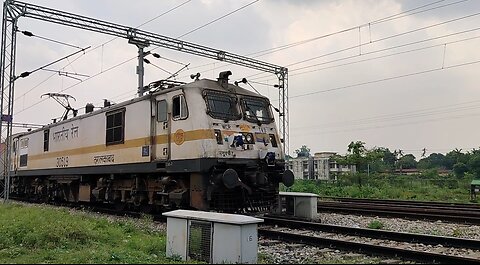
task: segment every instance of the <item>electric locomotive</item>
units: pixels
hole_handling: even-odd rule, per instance
[[[11,174],[11,195],[41,201],[93,202],[110,204],[118,208],[132,207],[144,210],[180,208],[227,212],[249,212],[268,211],[276,206],[280,183],[290,187],[294,181],[293,173],[285,168],[285,158],[270,103],[268,98],[230,83],[228,79],[231,71],[220,73],[218,80],[197,79],[190,83],[163,80],[151,83],[148,87],[149,93],[140,97],[94,110],[93,104],[87,104],[85,114],[44,126],[40,129],[12,135]]]

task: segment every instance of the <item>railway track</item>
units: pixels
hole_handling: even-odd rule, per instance
[[[405,200],[383,199],[374,199],[358,198],[336,197],[322,196],[318,198],[323,201],[330,201],[353,202],[361,202],[378,203],[383,204],[406,205],[424,206],[441,207],[454,207],[463,208],[476,209],[480,210],[480,204],[468,203],[457,203],[445,202],[423,201]]]
[[[423,262],[471,264],[480,264],[480,259],[473,257],[458,256],[420,250],[410,246],[404,247],[394,247],[372,241],[371,239],[377,239],[401,242],[405,242],[409,244],[441,245],[444,247],[470,249],[480,250],[480,241],[468,239],[425,235],[366,229],[346,227],[295,220],[281,218],[270,216],[264,217],[266,227],[262,226],[258,231],[259,235],[271,239],[276,239],[288,242],[306,244],[319,247],[328,247],[332,248],[358,252],[367,254],[393,257]],[[314,234],[317,232],[321,232],[341,234],[347,236],[346,239],[336,239],[331,236],[320,236]],[[351,236],[368,238],[370,242],[360,242],[357,240],[352,240]],[[277,231],[285,228],[294,229],[291,231]],[[277,227],[273,229],[267,227]],[[311,230],[311,234],[310,232],[304,230]]]
[[[340,199],[337,201],[330,201],[318,200],[318,212],[337,212],[353,214],[371,215],[391,217],[395,217],[417,219],[440,220],[454,222],[473,224],[480,224],[480,207],[475,205],[461,204],[454,204],[422,202],[390,201],[386,200],[350,199]]]

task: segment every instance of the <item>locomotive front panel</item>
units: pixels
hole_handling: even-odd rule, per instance
[[[208,209],[233,212],[252,211],[267,211],[276,205],[280,182],[290,187],[293,181],[293,173],[285,168],[284,156],[269,101],[264,97],[239,87],[231,85],[226,89],[217,82],[209,80],[200,80],[186,86],[181,96],[184,97],[186,114],[183,119],[172,119],[169,125],[170,133],[170,145],[171,151],[170,170],[178,172],[190,172],[189,182],[190,190],[190,206],[199,209]]]

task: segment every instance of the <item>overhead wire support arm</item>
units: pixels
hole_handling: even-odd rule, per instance
[[[271,73],[278,75],[284,71],[284,67],[265,62],[248,57],[239,55],[216,49],[169,37],[121,25],[69,13],[39,6],[17,1],[7,1],[7,8],[12,14],[54,23],[106,34],[129,39],[138,39],[147,41],[152,45],[197,55],[213,59],[232,63],[254,69]]]

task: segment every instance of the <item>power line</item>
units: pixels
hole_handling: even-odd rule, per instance
[[[131,59],[127,59],[129,60],[124,61],[113,66],[107,69],[102,72],[100,72],[84,80],[84,82],[96,77],[97,76],[116,68],[130,61],[131,61]],[[43,99],[39,101],[38,101],[35,103],[34,103],[28,107],[25,108],[17,112],[16,111],[17,115],[22,112],[31,108],[47,100],[48,99]],[[59,93],[63,92],[78,85],[81,83],[77,83],[75,84],[70,86],[59,91],[57,92]]]
[[[404,16],[391,18],[392,16],[389,16],[390,19],[386,20],[382,19],[377,20],[369,23],[363,24],[353,27],[336,32],[317,37],[289,44],[284,45],[273,49],[268,49],[261,52],[253,53],[256,54],[260,54],[256,57],[260,57],[275,52],[294,47],[308,43],[314,41],[342,33],[354,30],[371,25],[385,22],[419,13],[428,11],[448,6],[449,5],[445,5],[423,11],[410,14]],[[410,10],[402,12],[394,16],[397,16],[401,14],[410,12],[419,8],[415,8]],[[461,0],[451,4],[456,4],[464,2],[469,0]],[[439,1],[426,5],[422,7],[430,5],[435,4],[443,1]],[[358,44],[355,48],[359,48]]]
[[[187,32],[177,37],[177,39],[181,38],[192,33],[201,29],[222,19],[235,13],[255,3],[259,1],[260,0],[255,0],[249,3],[222,16],[207,23],[194,29]]]
[[[470,0],[463,0],[459,1],[446,5],[436,7],[426,10],[414,13],[400,17],[395,17],[397,16],[408,13],[415,10],[436,4],[446,0],[440,0],[415,8],[393,15],[383,18],[367,23],[341,30],[331,33],[326,34],[312,38],[296,42],[283,45],[277,47],[271,48],[248,54],[245,56],[254,56],[254,58],[260,57],[269,54],[301,45],[318,40],[328,37],[358,29],[359,28],[389,21],[411,15],[433,10],[436,9],[441,8],[452,5],[461,3]],[[206,66],[212,65],[212,63],[208,63],[200,66],[193,67],[190,69],[194,69]],[[356,45],[355,48],[359,48]]]
[[[450,3],[443,5],[427,9],[411,13],[409,12],[416,10],[435,4],[436,4],[444,1],[441,1],[443,0],[428,4],[403,12],[399,13],[396,15],[375,21],[368,23],[372,25],[385,22],[396,19],[405,17],[407,16],[425,12],[449,6],[458,4],[463,2],[470,1],[468,0],[461,0],[456,2]],[[401,16],[403,13],[409,13],[411,14]]]
[[[166,11],[151,19],[143,23],[136,27],[137,28],[139,28],[161,17],[175,10],[192,1],[193,0],[188,0]]]
[[[336,130],[320,132],[317,131],[315,132],[301,134],[301,135],[322,134],[339,133],[343,133],[357,131],[362,131],[366,130],[377,129],[402,126],[416,124],[423,124],[427,122],[435,122],[447,120],[464,118],[474,116],[480,116],[480,113],[472,113],[474,114],[466,115],[460,115],[441,118],[423,120],[419,121],[411,122],[398,123],[389,125],[379,126],[372,126],[347,130]]]
[[[451,69],[464,66],[476,64],[480,63],[480,60],[476,60],[478,61],[473,61],[465,63],[453,65],[441,68],[436,68],[417,72],[401,75],[386,78],[370,81],[355,84],[344,86],[329,89],[312,92],[303,94],[296,95],[289,97],[290,99],[295,98],[307,96],[317,94],[329,92],[353,87],[360,86],[377,83],[387,81],[403,78],[413,76],[425,74],[434,72],[442,70]]]
[[[460,103],[417,110],[393,114],[387,114],[353,120],[339,122],[335,122],[319,124],[314,126],[310,125],[305,127],[295,127],[292,129],[309,129],[321,127],[323,128],[342,127],[354,125],[355,126],[365,125],[373,123],[382,122],[389,122],[397,120],[408,119],[423,117],[428,116],[445,114],[449,114],[453,112],[459,112],[480,109],[479,100],[475,100],[477,101],[472,101]],[[464,105],[468,105],[469,104],[477,104],[473,106],[461,106]],[[458,107],[452,107],[454,106],[460,106]]]
[[[464,31],[445,35],[424,40],[412,42],[409,43],[368,52],[360,55],[360,54],[345,57],[312,65],[308,65],[303,67],[297,68],[290,70],[290,76],[296,76],[309,73],[350,65],[385,58],[428,49],[439,47],[444,47],[448,45],[468,41],[480,38],[480,36],[471,37],[443,43],[424,47],[417,48],[395,53],[365,59],[326,67],[311,70],[298,73],[293,73],[297,71],[337,62],[364,56],[386,51],[405,47],[424,42],[443,38],[466,33],[480,30],[480,27],[473,29]],[[265,82],[273,80],[274,79],[268,79],[262,81]],[[255,80],[262,78],[263,77],[252,78]]]
[[[22,33],[26,36],[30,37],[34,37],[45,40],[59,44],[61,44],[66,46],[75,48],[79,49],[83,49],[81,47],[70,44],[63,42],[59,41],[44,37],[36,35],[35,36],[32,32],[26,31],[19,31]]]
[[[372,41],[365,43],[363,43],[338,50],[317,56],[312,57],[286,65],[288,67],[300,64],[314,60],[329,56],[347,51],[354,49],[358,49],[360,46],[364,46],[370,44],[383,41],[397,37],[409,34],[430,28],[438,26],[468,18],[480,15],[480,11],[476,13],[472,14],[454,19],[431,25],[404,32],[397,34],[392,35]],[[407,45],[409,45],[436,39],[437,38],[433,38],[422,41],[416,42]],[[262,73],[257,73],[246,77],[252,77],[264,74]],[[265,78],[265,76],[261,77],[254,78],[257,79]],[[469,31],[478,30],[477,28]],[[362,56],[359,54],[355,56]],[[465,32],[460,32],[463,33]]]

